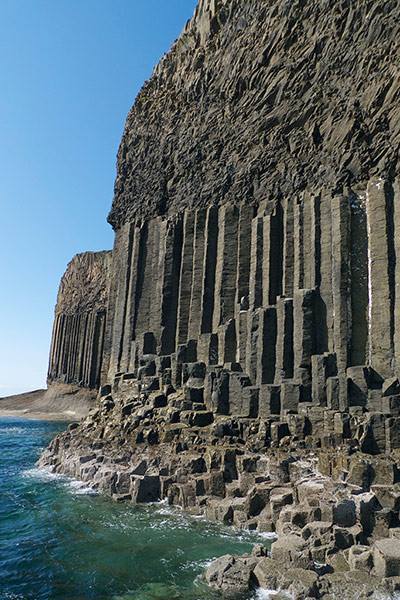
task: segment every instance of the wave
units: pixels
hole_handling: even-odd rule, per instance
[[[283,591],[270,590],[261,588],[259,588],[256,592],[255,596],[255,600],[274,600],[277,596],[279,593],[279,599],[281,600],[285,599],[289,600],[293,600],[293,596],[287,592]]]
[[[82,482],[78,480],[70,479],[69,478],[67,482],[66,482],[69,487],[71,492],[77,495],[98,495],[98,492],[93,488]]]
[[[40,481],[44,482],[48,482],[57,480],[61,481],[67,479],[63,474],[54,473],[47,469],[43,468],[36,467],[30,469],[24,470],[21,474],[23,478],[33,478]]]
[[[27,432],[27,428],[19,426],[14,426],[10,427],[8,426],[6,427],[1,427],[0,430],[0,435],[20,435],[24,434],[24,436]]]
[[[278,535],[274,532],[258,532],[256,531],[257,537],[258,537],[272,541],[272,540],[276,540],[278,537]]]
[[[70,493],[77,495],[98,495],[97,491],[83,482],[62,474],[52,472],[49,469],[37,467],[23,471],[21,475],[25,478],[33,478],[44,483],[49,483],[57,481],[64,485]]]

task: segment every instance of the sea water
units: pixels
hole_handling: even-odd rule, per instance
[[[9,600],[208,600],[220,598],[201,583],[199,575],[213,558],[229,553],[242,554],[251,550],[253,544],[260,541],[254,534],[242,532],[188,516],[178,509],[172,509],[163,503],[140,507],[114,503],[110,499],[94,494],[81,483],[36,469],[35,463],[41,451],[56,433],[66,428],[66,424],[51,422],[4,418],[0,422],[0,600]]]

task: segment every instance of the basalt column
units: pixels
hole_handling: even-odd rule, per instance
[[[334,348],[333,321],[333,286],[332,270],[333,266],[332,255],[332,224],[331,201],[331,195],[325,191],[320,193],[319,202],[320,228],[320,277],[319,281],[320,303],[320,310],[321,328],[319,334],[319,339],[322,350],[332,352]]]
[[[263,228],[263,217],[257,216],[252,220],[251,238],[250,275],[249,298],[250,309],[254,309],[259,307],[262,305],[263,297],[263,245],[264,241]]]
[[[124,353],[124,343],[127,312],[129,304],[128,302],[131,285],[131,268],[132,254],[134,239],[134,228],[132,224],[125,224],[117,233],[117,250],[114,255],[114,261],[113,268],[118,275],[114,293],[114,320],[112,334],[112,342],[110,360],[114,373],[127,368],[128,364],[121,364],[121,360]]]
[[[180,283],[179,279],[181,270],[182,250],[182,219],[179,217],[171,221],[165,222],[165,235],[162,241],[163,246],[162,250],[163,258],[160,273],[160,289],[161,309],[160,313],[161,318],[160,325],[161,330],[158,347],[158,351],[160,355],[165,355],[172,354],[175,350],[175,344],[177,324],[177,317]]]
[[[365,194],[350,193],[351,221],[351,244],[350,249],[351,271],[351,312],[352,316],[351,331],[351,342],[349,362],[352,365],[362,365],[366,363],[368,358],[368,296],[369,292],[368,279],[368,230],[367,225],[366,202]]]
[[[194,279],[193,274],[195,266],[194,250],[196,213],[193,211],[185,211],[183,219],[183,242],[181,266],[179,298],[178,314],[177,337],[176,339],[177,345],[184,343],[188,340],[189,324],[191,305],[192,291],[194,283]],[[196,259],[200,258],[196,255]]]
[[[282,259],[283,263],[282,267],[283,271],[282,291],[284,296],[289,298],[293,297],[294,285],[294,200],[286,198],[283,202],[283,255]]]
[[[369,246],[368,250],[369,264],[369,361],[372,367],[383,377],[389,377],[392,373],[394,350],[393,346],[394,326],[395,272],[394,221],[393,191],[391,186],[382,180],[373,180],[368,183],[366,201]]]
[[[394,342],[395,364],[395,371],[397,376],[400,377],[400,183],[398,179],[393,186],[393,204],[394,226],[394,249],[396,258],[395,269],[395,288],[394,292],[395,304],[394,327]]]
[[[220,325],[224,324],[235,316],[235,304],[237,284],[238,248],[239,210],[237,207],[226,206],[219,209],[217,255],[215,281],[214,311],[213,316],[213,330],[216,331]]]
[[[203,279],[205,263],[206,247],[206,237],[207,211],[203,209],[196,210],[194,229],[194,234],[191,273],[192,277],[191,286],[191,293],[189,311],[189,318],[187,339],[198,339],[201,332],[201,314],[203,286]]]
[[[207,212],[205,239],[205,252],[202,276],[202,293],[201,308],[200,312],[201,316],[201,333],[211,333],[213,329],[214,300],[216,279],[216,270],[217,252],[219,231],[218,228],[218,211],[215,207],[210,207]]]
[[[252,224],[254,211],[252,207],[242,206],[240,210],[239,225],[238,258],[236,289],[235,317],[237,340],[237,347],[236,360],[241,364],[245,365],[249,312],[250,274],[251,248]]]
[[[333,326],[334,348],[337,358],[338,369],[343,371],[348,367],[351,315],[350,292],[350,266],[349,262],[350,250],[350,210],[349,199],[344,196],[334,196],[331,202],[332,236],[332,277],[333,299]]]

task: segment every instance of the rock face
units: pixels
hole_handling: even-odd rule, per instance
[[[90,387],[109,382],[119,373],[137,373],[143,356],[163,357],[173,384],[180,386],[182,364],[200,362],[207,370],[200,379],[209,382],[207,408],[215,412],[240,416],[284,418],[295,412],[312,421],[330,413],[331,433],[343,434],[333,423],[333,414],[382,413],[387,418],[372,417],[365,425],[364,448],[376,452],[395,447],[399,413],[400,327],[398,303],[400,275],[400,222],[397,159],[399,136],[399,81],[396,75],[399,36],[398,1],[336,2],[201,0],[192,20],[141,91],[129,115],[119,153],[114,202],[109,218],[116,231],[112,262],[109,255],[83,255],[72,263],[60,287],[48,380],[74,381]],[[229,370],[242,371],[247,376],[229,375]],[[107,315],[103,341],[103,321],[107,304]]]
[[[221,414],[295,422],[289,415],[298,414],[304,431],[314,422],[324,423],[324,435],[345,437],[349,435],[339,423],[339,413],[355,419],[364,427],[363,447],[366,451],[377,452],[395,448],[399,421],[400,327],[396,289],[400,280],[398,261],[400,233],[399,192],[393,183],[371,179],[363,192],[332,195],[323,193],[305,194],[303,199],[278,199],[273,210],[255,209],[244,204],[186,210],[175,216],[125,224],[116,231],[103,362],[103,382],[110,382],[120,373],[144,374],[141,363],[152,361],[151,373],[168,377],[174,386],[182,386],[184,371],[197,362],[197,374],[194,378],[204,386],[207,409]]]
[[[41,459],[42,465],[84,480],[119,501],[146,502],[164,498],[194,513],[240,527],[279,533],[270,557],[225,558],[208,571],[208,583],[231,590],[263,585],[288,588],[295,597],[367,597],[382,579],[384,592],[394,593],[399,587],[400,471],[400,192],[398,176],[399,110],[399,2],[394,0],[317,0],[200,0],[195,15],[138,97],[130,113],[119,152],[114,202],[109,219],[116,232],[112,253],[84,254],[73,259],[61,284],[51,350],[49,380],[100,388],[97,405],[85,420],[54,440]]]
[[[384,382],[400,375],[400,325],[396,290],[400,281],[400,224],[397,155],[399,136],[399,81],[395,74],[398,51],[398,2],[310,2],[201,1],[192,20],[139,95],[129,115],[119,153],[115,195],[110,221],[116,230],[101,381],[112,381],[117,373],[137,373],[143,356],[169,357],[172,384],[180,386],[181,364],[204,362],[209,382],[208,408],[219,413],[287,420],[287,414],[297,413],[312,421],[325,415],[332,434],[344,435],[333,423],[333,414],[383,413],[387,419],[374,418],[365,424],[364,448],[377,452],[393,446],[391,430],[398,426],[399,407],[393,388],[383,395]],[[222,366],[238,364],[247,377],[221,373]],[[222,393],[227,378],[233,383]]]
[[[55,311],[55,316],[49,363],[48,384],[60,383],[77,384],[83,387],[95,388],[99,386],[102,360],[104,333],[108,299],[108,290],[111,267],[111,252],[99,252],[95,253],[87,252],[74,257],[70,263],[61,281]]]
[[[258,206],[269,200],[273,203],[280,197],[292,199],[302,192],[318,193],[322,189],[328,194],[344,192],[348,186],[365,191],[366,182],[374,177],[391,178],[397,167],[400,127],[398,106],[399,92],[398,66],[399,0],[315,0],[307,2],[303,0],[200,0],[196,13],[177,42],[156,68],[152,78],[144,86],[128,117],[118,159],[118,172],[110,221],[116,229],[125,223],[166,213],[174,214],[186,208],[206,208],[211,205],[247,203]]]

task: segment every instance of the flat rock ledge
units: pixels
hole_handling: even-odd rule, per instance
[[[266,448],[265,439],[267,434],[261,420],[237,418],[209,413],[194,392],[165,387],[163,391],[144,391],[138,381],[131,379],[114,386],[107,385],[100,390],[96,406],[81,423],[73,423],[52,441],[39,460],[39,466],[80,480],[117,502],[144,503],[166,499],[171,506],[178,506],[188,512],[241,529],[247,529],[276,536],[271,551],[256,545],[251,556],[219,558],[208,567],[204,576],[209,586],[220,591],[223,597],[234,597],[258,588],[277,590],[277,597],[339,599],[395,597],[400,588],[400,477],[398,452],[373,456],[362,453],[353,442],[326,449],[316,437],[303,440],[286,437]]]

